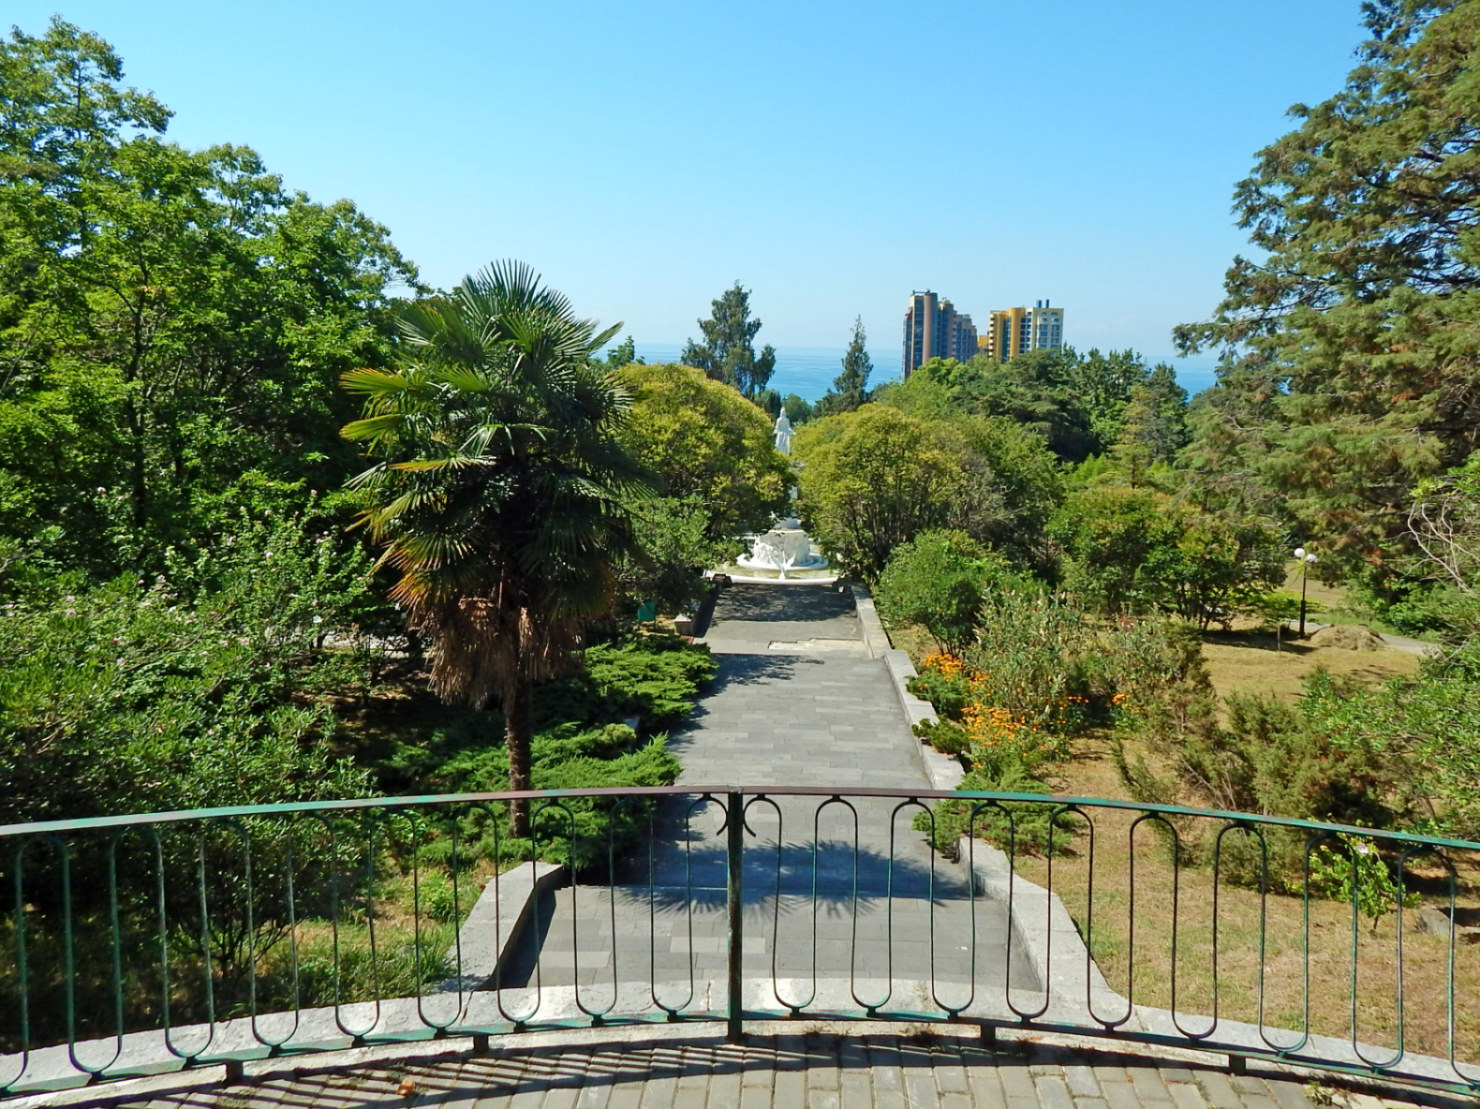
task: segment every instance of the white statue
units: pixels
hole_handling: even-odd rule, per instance
[[[782,453],[789,454],[791,441],[793,434],[792,426],[785,412],[781,411],[777,419],[774,431],[776,449]]]

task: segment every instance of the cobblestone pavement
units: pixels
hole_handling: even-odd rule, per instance
[[[748,977],[808,978],[835,978],[870,974],[953,983],[975,982],[1000,991],[1008,959],[1005,906],[969,892],[963,867],[938,858],[912,822],[923,809],[891,798],[861,799],[844,804],[808,797],[751,802],[745,812],[744,883],[745,970]],[[706,636],[720,663],[717,678],[668,747],[684,765],[678,784],[709,785],[928,788],[930,784],[884,663],[865,654],[852,597],[823,586],[734,585],[722,593]],[[677,799],[658,814],[652,859],[629,860],[616,888],[581,887],[549,893],[540,907],[540,985],[612,988],[614,973],[626,980],[717,982],[726,973],[726,848],[721,805]],[[512,986],[533,982],[535,952],[531,942],[503,980]],[[1012,985],[1035,989],[1035,977],[1022,958],[1014,958]]]
[[[910,1034],[844,1033],[833,1026],[814,1031],[751,1035],[744,1045],[731,1045],[714,1036],[677,1028],[659,1035],[647,1029],[617,1040],[612,1033],[578,1034],[561,1042],[497,1048],[491,1056],[363,1064],[335,1071],[257,1078],[231,1086],[121,1101],[127,1109],[523,1109],[913,1109],[969,1109],[1307,1109],[1313,1102],[1353,1109],[1391,1109],[1415,1104],[1389,1092],[1380,1097],[1351,1088],[1317,1087],[1274,1070],[1233,1076],[1216,1066],[1130,1053],[1003,1039],[995,1052],[974,1036],[946,1030]],[[1458,1099],[1424,1097],[1424,1104],[1462,1104]]]

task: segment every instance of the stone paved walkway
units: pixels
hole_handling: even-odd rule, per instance
[[[749,803],[744,861],[744,968],[748,979],[803,980],[803,985],[779,986],[777,1005],[808,996],[810,980],[867,978],[977,985],[1000,992],[1007,962],[1007,915],[1001,903],[969,894],[963,867],[940,860],[912,824],[921,807],[890,798],[855,800],[848,805],[805,796]],[[670,739],[670,749],[683,763],[680,785],[930,788],[924,767],[883,661],[867,657],[851,597],[826,587],[734,585],[722,594],[705,640],[718,657],[719,674],[685,727]],[[655,856],[629,865],[618,887],[569,887],[547,896],[540,909],[539,985],[589,987],[588,1002],[598,1008],[613,996],[614,981],[719,983],[727,967],[726,852],[720,805],[678,801],[661,811]],[[509,985],[535,983],[534,949],[528,947]],[[1036,989],[1034,973],[1020,957],[1014,959],[1013,986]]]
[[[626,1038],[599,1031],[499,1048],[490,1056],[388,1061],[383,1058],[343,1069],[255,1078],[233,1086],[121,1099],[117,1104],[132,1109],[650,1109],[982,1109],[1305,1109],[1320,1103],[1350,1109],[1405,1109],[1414,1102],[1342,1088],[1316,1088],[1286,1074],[1254,1069],[1237,1077],[1214,1065],[1036,1041],[1001,1040],[997,1051],[949,1029],[885,1034],[821,1027],[754,1035],[742,1046],[690,1029],[638,1030]],[[1459,1106],[1460,1100],[1424,1097],[1422,1103]]]

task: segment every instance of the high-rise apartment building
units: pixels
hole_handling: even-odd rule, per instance
[[[904,320],[902,374],[905,379],[917,368],[932,357],[950,358],[965,361],[977,353],[978,345],[977,331],[969,315],[957,312],[949,300],[939,298],[935,292],[917,290],[912,296]]]
[[[1052,309],[1047,300],[1036,301],[1034,308],[1020,307],[991,311],[984,349],[987,355],[1001,362],[1032,350],[1061,348],[1063,344],[1063,308]]]

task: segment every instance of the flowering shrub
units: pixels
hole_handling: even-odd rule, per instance
[[[961,757],[969,771],[965,788],[1002,792],[1049,792],[1040,771],[1066,755],[1067,741],[1091,727],[1121,725],[1134,730],[1145,726],[1146,711],[1171,684],[1184,678],[1191,648],[1163,621],[1125,619],[1110,623],[1088,617],[1082,610],[1040,591],[1006,590],[990,595],[984,603],[976,644],[959,655],[940,653],[925,656],[909,688],[935,705],[940,721],[919,725],[917,733],[938,750]],[[1070,841],[1067,832],[1051,842],[1046,808],[1030,807],[1016,833],[1020,849],[1057,851]],[[936,809],[937,846],[949,851],[963,828],[960,803],[944,803]],[[1004,846],[1010,828],[997,809],[976,822],[975,834]]]
[[[1041,593],[1001,593],[987,601],[979,645],[968,649],[962,657],[945,653],[932,654],[923,659],[910,691],[931,701],[942,718],[960,728],[973,764],[1000,763],[1004,757],[1020,760],[1028,769],[1063,754],[1063,742],[1092,724],[1108,720],[1111,694],[1092,657],[1103,649],[1096,641],[1097,630],[1085,627],[1082,614]]]

